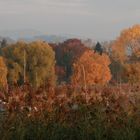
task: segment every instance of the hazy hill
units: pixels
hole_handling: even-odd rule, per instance
[[[22,39],[27,38],[31,38],[35,36],[43,34],[39,31],[30,29],[23,29],[21,30],[1,30],[0,33],[1,36],[7,36],[15,40],[21,39],[24,38]]]

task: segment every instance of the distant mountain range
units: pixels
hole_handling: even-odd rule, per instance
[[[70,38],[75,38],[75,36],[69,35],[49,35],[36,30],[28,29],[24,30],[6,30],[0,31],[0,36],[7,38],[8,36],[8,39],[15,40],[15,41],[20,40],[24,40],[28,42],[34,41],[37,40],[41,40],[46,41],[50,43],[55,43],[62,42]]]
[[[40,40],[45,41],[49,43],[59,43],[63,42],[68,39],[77,38],[78,40],[78,38],[82,40],[85,45],[91,47],[93,46],[93,40],[80,37],[73,35],[48,35],[47,33],[43,33],[39,31],[31,29],[25,29],[21,30],[6,30],[0,31],[0,41],[5,38],[7,41],[7,43],[13,43],[18,40],[22,40],[27,42],[31,42],[36,40]],[[96,42],[95,40],[94,42]]]
[[[25,37],[27,38],[22,38],[22,40],[24,40],[28,42],[37,40],[41,40],[51,43],[57,43],[62,42],[68,39],[68,37],[55,35],[41,35],[37,36],[33,36],[32,38],[29,38]]]
[[[15,40],[19,40],[18,39],[27,37],[28,38],[32,38],[34,36],[42,34],[40,31],[29,29],[24,29],[22,30],[1,30],[0,32],[0,36],[9,37]]]

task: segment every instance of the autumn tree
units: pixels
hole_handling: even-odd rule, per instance
[[[124,71],[123,75],[126,82],[133,84],[138,83],[140,83],[140,62],[136,62],[136,63],[125,64],[124,67]]]
[[[22,42],[18,42],[7,47],[3,48],[3,55],[6,59],[6,63],[8,68],[8,82],[14,84],[12,83],[19,84],[23,84],[24,82],[28,82],[34,86],[37,87],[48,84],[54,85],[55,83],[55,55],[51,47],[46,43],[39,41],[35,41],[37,42],[28,43]]]
[[[109,67],[110,62],[109,57],[105,54],[100,55],[97,53],[95,53],[91,50],[84,52],[82,56],[76,60],[74,64],[73,65],[73,74],[71,78],[71,80],[72,84],[77,85],[84,86],[88,86],[98,84],[103,84],[103,85],[107,83],[111,79],[111,75]]]
[[[7,84],[7,68],[4,61],[3,57],[0,57],[0,89],[2,89],[6,88]]]
[[[117,61],[121,61],[119,62],[123,63],[129,59],[127,58],[129,58],[137,52],[138,52],[139,49],[140,51],[140,25],[136,25],[131,28],[126,29],[122,31],[120,35],[114,43],[112,48],[113,50],[113,58]]]
[[[67,82],[69,82],[70,78],[70,77],[72,74],[72,66],[74,61],[84,53],[84,51],[89,50],[89,48],[88,48],[83,44],[81,40],[77,39],[71,39],[64,41],[64,42],[57,45],[53,44],[52,45],[53,48],[55,52],[56,56],[56,60],[57,68],[60,67],[62,72],[62,68],[64,72],[62,73],[66,75],[63,76],[63,80]],[[58,77],[60,76],[59,74]]]
[[[140,25],[136,25],[132,27],[131,28],[125,29],[121,32],[120,36],[115,40],[112,46],[112,55],[110,55],[112,62],[111,66],[111,70],[113,74],[113,79],[117,80],[117,82],[123,81],[122,82],[126,81],[124,74],[126,72],[128,73],[133,66],[132,62],[133,63],[139,61],[140,43]],[[128,68],[129,70],[125,70]]]
[[[110,67],[109,65],[111,72],[112,77],[112,81],[113,81],[117,83],[121,83],[125,81],[127,81],[123,78],[124,74],[124,70],[125,70],[124,64],[123,64],[118,61],[113,60],[115,59],[110,58],[111,62]]]

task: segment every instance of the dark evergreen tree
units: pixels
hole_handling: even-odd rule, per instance
[[[0,43],[2,48],[7,46],[7,40],[4,38]]]
[[[103,49],[100,43],[98,41],[97,43],[94,50],[95,52],[96,54],[96,52],[100,54],[101,56],[103,52]]]

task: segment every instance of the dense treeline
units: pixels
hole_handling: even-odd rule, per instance
[[[77,78],[77,84],[82,84],[78,80],[86,82],[86,84],[93,85],[98,83],[102,84],[108,82],[111,78],[109,67],[110,62],[109,57],[105,54],[101,54],[89,48],[83,44],[81,40],[75,39],[71,39],[59,44],[51,44],[49,45],[45,42],[38,41],[30,43],[22,42],[21,41],[14,44],[8,45],[1,47],[1,56],[4,60],[5,65],[6,63],[8,73],[5,73],[5,76],[8,78],[4,80],[7,81],[7,85],[11,86],[12,85],[22,85],[26,82],[37,88],[43,86],[49,86],[47,85],[54,86],[60,84],[64,82],[72,84],[76,84],[73,77]],[[87,80],[82,79],[84,72]],[[101,49],[100,47],[99,45],[99,49]],[[79,74],[78,76],[77,71]],[[98,44],[97,47],[98,50]]]
[[[98,43],[95,45],[89,47],[87,42],[85,43],[78,39],[70,39],[58,44],[49,44],[43,41],[38,41],[27,43],[23,41],[19,41],[13,44],[7,44],[5,40],[2,41],[0,52],[0,108],[1,112],[0,119],[0,135],[2,140],[16,139],[31,140],[38,139],[43,140],[47,139],[54,140],[83,140],[111,140],[139,140],[140,124],[139,114],[140,100],[139,92],[140,90],[139,84],[140,80],[140,30],[140,25],[136,25],[131,28],[123,30],[118,38],[111,42]]]
[[[92,80],[91,84],[99,83],[100,85],[103,80],[105,84],[111,80],[117,82],[125,82],[136,83],[140,81],[139,74],[139,68],[138,70],[139,65],[140,39],[140,26],[137,25],[125,30],[121,32],[120,36],[112,43],[107,43],[102,45],[99,43],[91,48],[85,45],[81,40],[75,39],[69,39],[62,43],[56,44],[48,44],[42,41],[38,41],[30,43],[25,43],[27,42],[20,41],[14,44],[7,45],[5,40],[1,41],[1,46],[0,53],[3,60],[0,60],[8,67],[6,68],[3,66],[8,73],[4,72],[3,75],[6,74],[7,79],[5,79],[4,84],[7,80],[8,85],[15,84],[22,85],[25,81],[35,87],[44,86],[48,84],[52,85],[60,84],[64,82],[73,84],[72,81],[72,76],[78,78],[77,72],[80,74],[79,70],[83,71],[82,69],[84,68],[84,72],[80,72],[83,76],[85,71],[86,78]],[[76,71],[76,63],[79,67]],[[93,74],[97,78],[93,79]],[[87,83],[88,85],[88,81],[84,81]],[[77,75],[76,77],[73,75]],[[109,71],[108,66],[110,69]],[[103,72],[100,71],[103,70]]]

